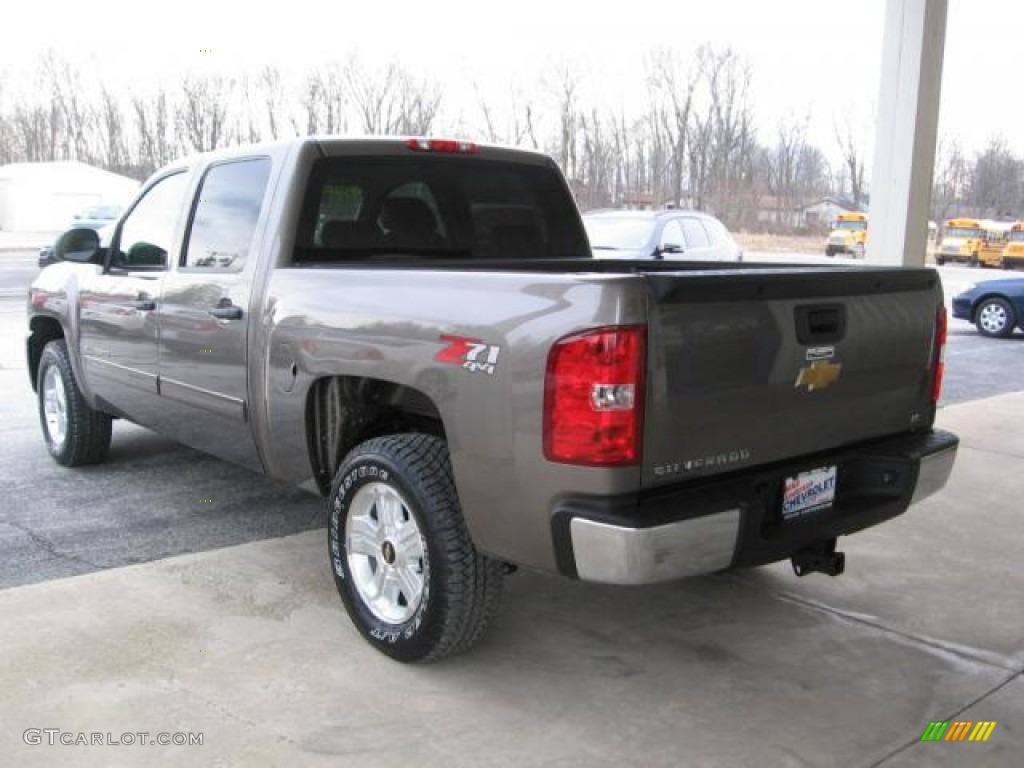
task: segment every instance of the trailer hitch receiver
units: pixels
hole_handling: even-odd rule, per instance
[[[842,574],[845,568],[845,553],[836,551],[836,538],[801,549],[791,557],[791,563],[795,574],[799,577],[816,572],[823,573],[833,577]]]

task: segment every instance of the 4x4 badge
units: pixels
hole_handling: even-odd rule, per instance
[[[471,372],[484,372],[490,375],[494,374],[498,360],[500,349],[499,345],[489,345],[479,339],[449,335],[442,335],[438,338],[449,345],[437,353],[434,358],[437,362],[448,364],[458,365]]]

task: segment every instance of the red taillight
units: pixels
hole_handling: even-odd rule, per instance
[[[417,151],[445,153],[466,154],[474,154],[479,152],[479,148],[476,143],[456,140],[442,139],[412,138],[405,142],[406,146]]]
[[[547,365],[543,429],[545,457],[550,461],[591,466],[620,466],[636,464],[640,460],[643,422],[646,328],[642,326],[619,326],[592,330],[561,339],[551,348]]]
[[[934,352],[931,400],[933,404],[937,404],[940,398],[944,371],[944,358],[947,339],[947,316],[945,306],[938,308],[936,315],[936,331]]]

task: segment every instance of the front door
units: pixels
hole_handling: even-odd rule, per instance
[[[80,346],[87,387],[98,400],[99,407],[121,413],[137,423],[154,426],[159,414],[158,382],[158,335],[155,313],[168,267],[180,253],[181,236],[179,222],[187,191],[188,173],[178,172],[160,178],[149,187],[133,206],[114,234],[105,269],[88,278],[80,288],[79,321]]]
[[[160,328],[159,355],[159,379],[166,420],[161,429],[179,441],[250,468],[261,468],[249,419],[248,343],[249,308],[255,259],[250,257],[271,167],[270,159],[262,157],[215,164],[206,171],[199,187],[178,268],[167,276],[157,314]]]

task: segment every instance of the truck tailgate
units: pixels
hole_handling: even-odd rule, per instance
[[[776,269],[770,270],[648,274],[650,293],[648,344],[649,381],[646,407],[642,483],[648,487],[804,456],[865,439],[929,427],[935,414],[930,394],[936,313],[943,302],[937,273],[928,269]]]

